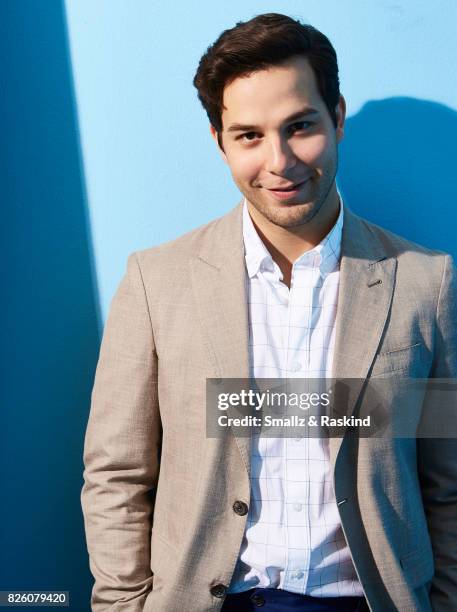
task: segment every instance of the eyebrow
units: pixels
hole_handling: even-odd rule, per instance
[[[319,110],[309,107],[305,107],[304,109],[291,115],[285,119],[284,123],[289,123],[287,122],[293,121],[302,117],[311,115],[315,115],[319,114]],[[227,128],[227,132],[248,131],[254,131],[259,129],[259,126],[248,124],[233,123]]]

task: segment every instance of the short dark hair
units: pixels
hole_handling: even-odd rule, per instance
[[[319,92],[323,99],[335,127],[337,123],[336,108],[340,95],[337,56],[335,50],[327,37],[317,29],[285,15],[276,13],[260,14],[247,22],[238,22],[235,27],[225,30],[207,50],[200,60],[193,83],[211,124],[215,129],[219,137],[222,130],[223,93],[225,86],[240,76],[249,74],[273,65],[277,65],[294,56],[300,55],[307,58],[314,72]]]

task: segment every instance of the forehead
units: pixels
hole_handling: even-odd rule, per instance
[[[224,88],[222,118],[224,129],[230,122],[238,122],[248,124],[274,123],[307,106],[320,110],[325,109],[325,104],[319,93],[315,76],[312,68],[307,59],[303,57],[294,57],[278,66],[271,66],[265,69],[257,71],[247,76],[238,77]]]

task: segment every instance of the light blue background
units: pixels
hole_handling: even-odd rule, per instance
[[[450,248],[447,242],[440,243],[440,225],[428,226],[425,211],[407,207],[418,197],[413,183],[428,175],[427,193],[431,215],[440,214],[442,202],[437,201],[443,193],[435,183],[450,180],[449,186],[456,187],[455,171],[440,158],[454,153],[451,137],[456,135],[455,114],[446,118],[453,123],[453,132],[439,136],[446,114],[445,109],[420,108],[414,103],[400,105],[391,98],[406,97],[441,104],[457,110],[457,38],[455,34],[457,3],[453,0],[353,1],[327,0],[268,2],[167,2],[104,0],[67,1],[72,62],[94,251],[103,317],[124,268],[128,252],[167,241],[229,210],[240,197],[209,135],[207,119],[191,83],[201,54],[222,30],[261,12],[280,11],[310,22],[327,34],[338,52],[342,91],[347,100],[349,117],[357,117],[363,131],[354,143],[349,122],[346,142],[357,158],[346,159],[345,180],[339,181],[345,196],[353,195],[349,184],[365,191],[366,211],[360,198],[352,198],[347,203],[377,222],[433,246]],[[410,215],[420,215],[420,223],[411,232]],[[402,146],[416,154],[413,160],[402,152]],[[362,156],[353,150],[364,139]],[[369,169],[359,162],[372,158]],[[451,170],[452,176],[442,176],[440,170]],[[393,217],[391,207],[402,207]],[[370,110],[365,104],[376,101]],[[444,230],[448,224],[441,218]]]
[[[209,135],[207,119],[191,84],[200,55],[222,30],[261,12],[280,11],[307,20],[328,34],[339,55],[342,88],[349,110],[345,142],[341,146],[339,184],[345,200],[353,210],[416,241],[457,254],[455,236],[456,221],[457,63],[456,0],[429,1],[325,0],[302,2],[159,2],[148,0],[1,0],[0,5],[0,134],[0,171],[2,291],[0,306],[3,333],[1,361],[0,454],[2,501],[0,508],[0,589],[69,589],[73,610],[87,610],[91,584],[79,499],[82,482],[82,448],[101,333],[111,299],[123,273],[128,254],[173,238],[228,211],[240,197]]]

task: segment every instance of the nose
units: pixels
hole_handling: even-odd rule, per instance
[[[267,154],[265,168],[268,172],[275,174],[284,175],[285,173],[296,165],[297,159],[291,148],[287,139],[280,137],[272,138],[268,143]]]

